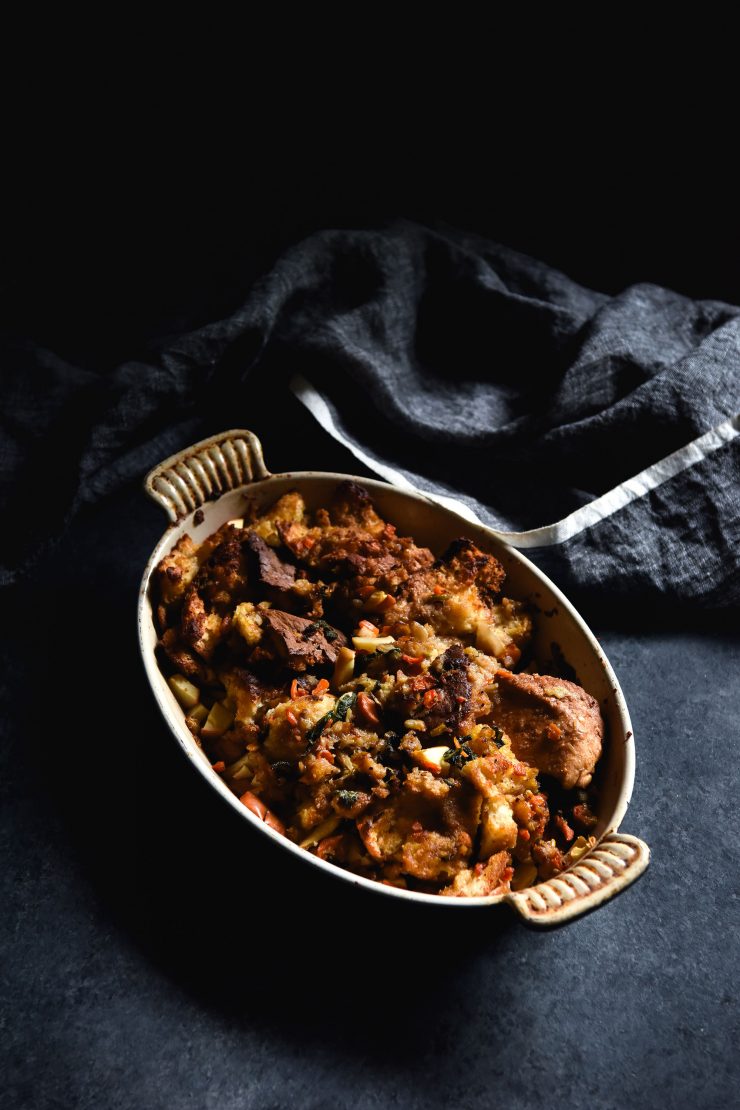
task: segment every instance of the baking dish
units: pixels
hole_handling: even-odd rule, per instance
[[[306,471],[273,475],[266,469],[259,440],[250,430],[231,430],[203,441],[163,461],[145,477],[145,491],[165,510],[171,522],[147,562],[138,599],[138,633],[143,663],[156,700],[164,718],[183,751],[206,780],[241,816],[286,850],[341,879],[383,896],[461,909],[507,903],[534,925],[560,924],[607,901],[641,875],[649,863],[649,849],[641,839],[618,831],[629,804],[634,780],[634,740],[629,715],[619,684],[598,642],[568,600],[541,571],[491,529],[469,521],[419,493],[398,489],[379,481],[342,474]],[[483,897],[446,898],[385,885],[357,875],[308,853],[268,826],[243,805],[218,776],[185,724],[184,716],[159,667],[155,654],[157,638],[150,595],[150,581],[154,568],[186,531],[197,545],[228,520],[243,516],[246,498],[265,506],[291,489],[299,489],[311,509],[325,504],[338,483],[350,477],[368,489],[382,516],[437,553],[462,534],[499,559],[506,571],[506,595],[528,601],[536,610],[534,654],[545,658],[556,646],[577,673],[579,683],[600,702],[608,735],[600,765],[601,785],[599,821],[594,831],[596,846],[565,873],[520,891]]]

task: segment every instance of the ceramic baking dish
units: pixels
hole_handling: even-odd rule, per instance
[[[600,821],[594,831],[598,844],[565,873],[519,892],[476,898],[449,898],[399,889],[361,877],[308,853],[266,825],[240,802],[215,772],[185,724],[183,714],[159,668],[155,654],[157,638],[150,598],[150,581],[154,568],[186,531],[198,544],[228,520],[242,516],[247,496],[266,506],[290,489],[299,489],[311,508],[326,504],[337,483],[353,475],[307,471],[273,475],[266,469],[259,440],[250,431],[232,430],[198,443],[163,461],[145,479],[145,490],[166,512],[171,522],[151,555],[142,579],[138,604],[139,641],[145,669],[163,716],[179,745],[200,774],[243,819],[308,864],[381,896],[461,910],[507,902],[532,924],[559,924],[604,903],[635,880],[647,867],[650,852],[644,841],[618,831],[629,804],[634,780],[634,740],[628,711],[617,679],[597,640],[568,600],[537,567],[490,529],[468,521],[424,496],[365,478],[354,478],[368,489],[382,515],[435,552],[441,552],[451,540],[463,534],[500,559],[507,573],[506,596],[529,600],[536,608],[535,655],[550,656],[556,643],[584,686],[600,702],[608,731],[601,767]]]

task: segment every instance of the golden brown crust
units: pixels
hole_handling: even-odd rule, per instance
[[[485,865],[479,864],[472,869],[465,869],[458,874],[453,883],[440,892],[443,897],[485,897],[506,892],[511,878],[510,858],[508,852],[502,851],[489,858]]]
[[[505,577],[504,569],[496,558],[479,550],[469,539],[458,539],[451,544],[441,558],[432,564],[413,571],[401,586],[392,618],[395,622],[415,620],[419,622],[432,624],[439,632],[454,635],[475,635],[479,623],[494,621],[492,602],[499,592]]]
[[[196,547],[188,534],[184,534],[169,554],[162,559],[155,571],[155,579],[158,585],[160,597],[165,606],[170,605],[179,600],[198,572],[199,566]]]
[[[537,768],[558,778],[566,787],[586,780],[599,754],[603,730],[595,701],[572,682],[503,670],[526,658],[533,625],[525,604],[500,596],[505,574],[499,561],[465,538],[454,541],[439,558],[381,518],[363,487],[348,481],[338,486],[328,506],[309,513],[300,494],[291,490],[265,511],[248,505],[242,528],[228,523],[198,548],[185,535],[154,573],[162,663],[197,687],[174,683],[187,699],[188,725],[234,793],[257,816],[315,855],[383,883],[455,897],[486,896],[508,890],[513,866],[548,875],[564,863],[575,831],[593,823],[592,799],[575,794],[559,797],[551,813],[537,777]]]

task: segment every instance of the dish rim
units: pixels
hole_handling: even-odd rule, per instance
[[[172,698],[164,675],[159,667],[151,640],[154,625],[149,586],[156,565],[188,527],[192,513],[188,511],[170,523],[154,547],[144,570],[138,595],[137,622],[139,646],[145,671],[160,712],[181,749],[209,784],[234,810],[285,850],[321,869],[324,874],[377,894],[408,902],[438,906],[476,908],[498,904],[516,897],[517,892],[471,897],[452,898],[394,887],[356,874],[315,856],[269,827],[248,809],[214,771],[185,724],[184,714],[175,701],[176,712],[164,692]],[[225,499],[255,496],[278,484],[320,482],[327,485],[351,480],[380,495],[388,494],[420,506],[427,512],[460,523],[461,532],[479,531],[510,560],[515,562],[550,592],[587,641],[613,693],[616,712],[621,725],[623,748],[623,772],[612,816],[597,842],[596,848],[619,829],[630,802],[635,774],[634,737],[629,713],[620,684],[602,647],[576,608],[543,571],[484,524],[474,524],[452,508],[441,505],[420,491],[400,489],[377,479],[329,471],[290,471],[278,474],[265,473],[263,477],[236,485],[196,507],[205,515],[200,528]],[[537,891],[548,879],[524,890]],[[617,743],[619,738],[609,737],[607,743]]]

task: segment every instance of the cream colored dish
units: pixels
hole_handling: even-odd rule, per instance
[[[266,469],[259,440],[248,430],[231,430],[197,444],[162,462],[146,477],[145,490],[166,511],[171,522],[149,559],[141,584],[138,607],[139,640],[144,666],[163,716],[182,749],[205,779],[240,815],[289,852],[343,880],[388,897],[441,906],[472,907],[507,902],[533,925],[558,924],[587,911],[616,895],[643,872],[649,861],[649,849],[641,839],[617,831],[629,805],[634,779],[634,742],[630,719],[619,684],[598,642],[570,603],[539,569],[490,529],[474,524],[423,496],[365,478],[356,479],[370,492],[381,514],[419,542],[441,552],[452,539],[464,534],[499,559],[507,572],[506,591],[509,596],[530,601],[536,607],[535,652],[546,657],[554,642],[577,673],[580,684],[599,701],[608,732],[602,761],[599,822],[594,831],[597,845],[566,872],[520,891],[483,897],[447,898],[376,883],[304,851],[249,811],[215,772],[190,731],[154,655],[157,641],[150,597],[150,581],[153,570],[186,531],[198,544],[227,521],[242,516],[246,495],[266,506],[291,488],[300,490],[310,507],[321,505],[340,481],[353,476],[307,471],[272,476]]]

